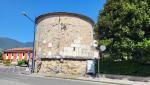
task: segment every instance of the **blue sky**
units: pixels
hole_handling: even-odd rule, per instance
[[[26,11],[30,17],[34,20],[35,18],[36,17],[44,13],[51,12],[70,12],[82,14],[87,16],[94,20],[96,22],[99,11],[102,9],[104,4],[105,4],[106,0],[0,0],[0,37],[8,37],[19,41],[26,42],[32,42],[33,40],[33,30],[34,24],[31,22],[25,17],[21,15],[22,11]]]

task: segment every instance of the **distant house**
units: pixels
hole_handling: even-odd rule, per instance
[[[13,49],[8,49],[3,51],[3,60],[10,60],[11,62],[15,62],[23,60],[23,59],[28,60],[28,58],[31,62],[32,58],[32,48],[11,48]]]

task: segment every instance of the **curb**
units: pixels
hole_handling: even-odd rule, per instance
[[[83,79],[83,78],[80,78],[76,76],[73,76],[73,77],[64,77],[64,76],[60,76],[60,75],[39,75],[39,74],[30,74],[31,75],[21,74],[21,75],[25,75],[25,76],[31,76],[31,77],[42,77],[42,78],[56,78],[56,79],[64,79],[64,80],[78,80],[78,81],[87,81],[87,82],[100,82],[100,83],[114,84],[114,85],[135,85],[135,83],[136,83],[136,85],[149,85],[149,82],[147,83],[146,82],[134,82],[134,81],[130,81],[128,80],[130,82],[126,83],[126,82],[119,82],[119,81],[123,81],[123,80],[119,80],[119,81],[117,80],[116,81],[113,81],[113,79],[110,80],[97,80],[95,79],[95,80],[94,79],[88,79],[88,78]],[[103,77],[102,77],[103,78]],[[115,79],[114,80],[115,80]],[[112,81],[113,81],[113,82]],[[118,81],[118,82],[117,81]],[[119,82],[119,83],[118,82]],[[138,84],[139,83],[139,84]]]
[[[98,82],[110,84],[124,85],[133,85],[131,84],[127,84],[114,82],[108,82],[100,80],[95,80],[87,79],[75,78],[71,77],[73,78],[69,77],[65,77],[57,76],[49,76],[51,75],[45,76],[41,75],[37,75],[33,74],[35,75],[25,75],[28,76],[37,77],[50,78],[62,79],[67,80],[72,80],[85,81],[94,82]],[[26,74],[21,74],[24,75]]]
[[[127,84],[119,83],[109,82],[98,80],[94,80],[86,79],[74,78],[64,78],[52,76],[44,76],[46,77],[57,78],[61,79],[74,80],[84,81],[97,82],[106,83],[111,84],[124,85],[133,85],[131,84]]]

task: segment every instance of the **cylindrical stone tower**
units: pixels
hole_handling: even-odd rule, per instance
[[[94,55],[93,46],[93,28],[94,22],[89,18],[83,15],[73,13],[59,12],[53,12],[55,13],[50,13],[42,15],[36,18],[36,31],[35,46],[36,66],[37,72],[54,73],[71,74],[82,74],[86,73],[86,60],[98,58],[96,57],[99,57]],[[75,73],[73,71],[74,69]],[[82,63],[82,67],[81,65]]]

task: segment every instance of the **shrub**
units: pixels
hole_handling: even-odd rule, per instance
[[[11,64],[11,60],[9,59],[5,60],[4,59],[3,64],[6,66],[10,66]]]
[[[26,60],[20,60],[22,61],[18,61],[18,64],[19,66],[24,65],[28,65],[28,61]]]
[[[109,74],[124,75],[140,76],[150,76],[150,64],[143,64],[136,62],[127,60],[125,61],[113,61],[105,59],[101,60],[100,61],[100,73]],[[97,63],[96,66],[97,67]],[[96,69],[97,72],[97,68]]]
[[[0,54],[0,60],[3,60],[3,55],[1,51]]]

